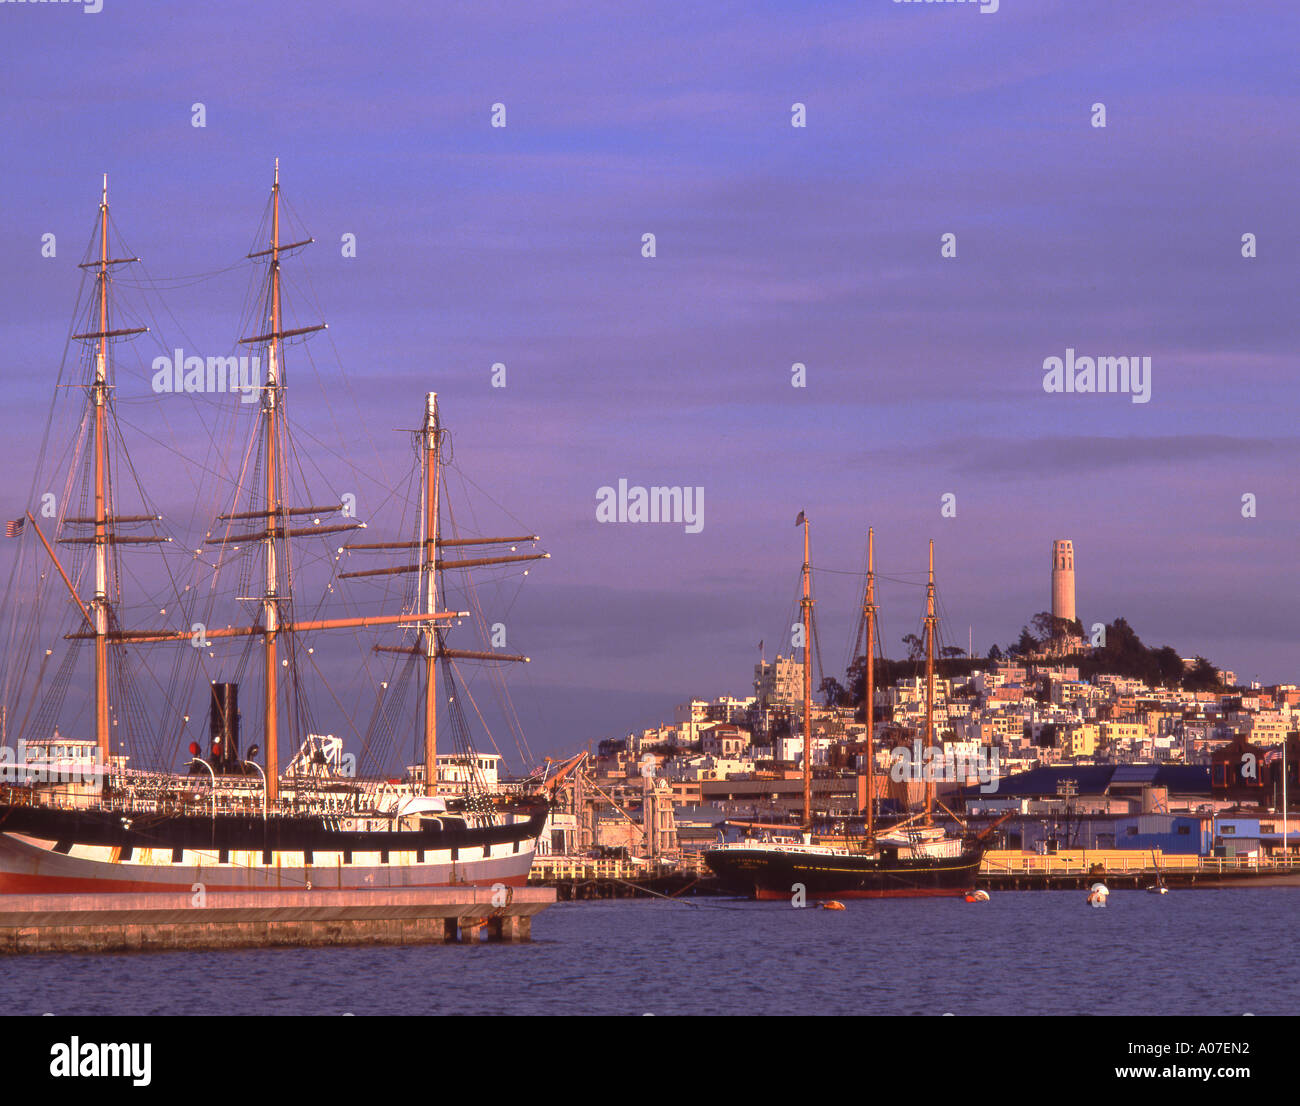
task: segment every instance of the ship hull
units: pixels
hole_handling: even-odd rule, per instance
[[[352,831],[336,828],[337,818],[273,816],[266,819],[241,816],[151,815],[124,816],[114,811],[87,811],[0,805],[0,894],[192,891],[229,891],[308,888],[369,890],[460,885],[524,886],[547,812],[540,809],[492,826],[447,825],[440,818],[417,830]]]
[[[813,900],[875,898],[953,897],[974,888],[984,850],[970,848],[953,857],[910,859],[851,855],[815,856],[804,850],[731,848],[708,850],[704,859],[728,892],[762,900],[790,900],[802,884],[805,898]]]

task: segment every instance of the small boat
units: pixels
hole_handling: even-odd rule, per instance
[[[842,911],[846,910],[845,904],[834,900],[820,903],[820,909],[835,911]]]
[[[1168,888],[1163,878],[1163,873],[1153,848],[1152,853],[1153,864],[1156,870],[1156,882],[1151,886],[1145,889],[1150,893],[1155,894],[1169,894]]]

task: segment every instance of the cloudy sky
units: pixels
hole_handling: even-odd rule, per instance
[[[1284,3],[1098,3],[1004,0],[995,14],[970,6],[864,2],[708,4],[446,3],[158,5],[106,0],[95,15],[74,4],[0,5],[0,317],[6,402],[0,406],[0,483],[7,518],[22,513],[71,318],[103,173],[109,172],[114,227],[144,266],[122,276],[121,297],[153,330],[119,351],[118,400],[153,496],[191,538],[212,503],[171,458],[203,455],[173,398],[150,395],[148,363],[164,349],[224,355],[240,335],[254,243],[277,156],[291,224],[318,241],[287,265],[286,302],[298,326],[328,320],[329,334],[289,352],[290,404],[319,496],[355,489],[377,540],[398,526],[383,492],[405,481],[409,447],[392,429],[417,425],[425,391],[437,390],[456,446],[452,482],[470,529],[537,531],[553,558],[527,576],[502,575],[483,596],[504,605],[510,645],[535,659],[510,680],[532,752],[560,751],[657,722],[688,696],[747,692],[760,638],[771,656],[788,639],[801,551],[793,520],[801,508],[812,517],[821,643],[828,672],[846,663],[867,527],[876,527],[883,625],[892,651],[920,619],[926,539],[934,538],[948,642],[1005,645],[1048,601],[1051,540],[1074,540],[1082,621],[1126,617],[1142,637],[1269,681],[1297,678],[1295,286],[1299,12]],[[618,483],[704,488],[704,528],[597,522],[596,489]],[[1070,348],[1080,356],[1151,357],[1151,397],[1045,393],[1042,362]],[[371,679],[321,640],[322,663],[357,701],[372,695]],[[506,388],[492,388],[492,364],[507,365]],[[793,364],[806,365],[806,388],[791,387]],[[942,235],[955,234],[956,257],[941,257]]]

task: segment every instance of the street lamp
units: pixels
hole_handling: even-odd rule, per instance
[[[201,764],[208,770],[212,777],[212,811],[215,819],[216,814],[216,779],[215,772],[211,765],[205,760],[195,755],[192,759],[191,764]]]
[[[248,759],[241,762],[246,766],[250,765],[257,770],[262,779],[263,785],[263,816],[265,821],[268,814],[268,791],[265,773],[261,767],[253,759]],[[255,757],[259,751],[259,745],[254,745],[249,748],[248,753],[249,758]]]

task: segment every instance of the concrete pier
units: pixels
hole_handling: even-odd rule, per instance
[[[364,891],[320,890],[177,893],[29,895],[0,895],[0,953],[91,952],[383,944],[387,945],[471,943],[483,940],[512,943],[531,940],[531,918],[556,900],[551,888],[442,887]]]

